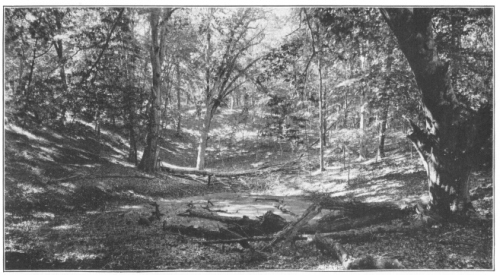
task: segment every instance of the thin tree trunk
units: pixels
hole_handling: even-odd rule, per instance
[[[198,148],[197,162],[196,167],[199,170],[203,170],[205,167],[205,155],[207,143],[207,139],[210,129],[211,120],[213,115],[214,110],[213,109],[211,104],[207,104],[206,111],[200,136]]]
[[[181,121],[182,117],[181,112],[181,80],[180,69],[179,60],[176,65],[177,83],[176,87],[177,93],[177,125],[176,129],[177,135],[180,135],[181,133]]]
[[[362,159],[366,158],[367,154],[366,144],[365,123],[366,102],[365,101],[365,91],[362,91],[361,99],[360,116],[360,121],[359,128],[361,133],[360,140],[360,147],[359,151],[360,155],[359,158]]]
[[[385,86],[386,92],[384,100],[383,109],[381,115],[381,119],[379,127],[379,143],[377,155],[379,159],[385,157],[384,147],[385,139],[385,134],[387,126],[387,121],[389,105],[389,98],[388,94],[390,93],[390,75],[392,67],[392,63],[394,58],[392,54],[393,50],[393,47],[390,43],[387,52],[388,56],[386,62],[386,66],[385,71],[386,75]]]
[[[56,50],[58,58],[59,72],[61,80],[63,93],[63,97],[68,91],[67,82],[65,70],[65,62],[66,64],[63,54],[63,44],[61,39],[57,39],[59,40],[53,42],[53,44]],[[64,14],[58,11],[56,11],[56,26],[58,30],[58,31],[62,31],[62,22],[61,22],[64,16]],[[61,115],[60,119],[62,123],[64,123],[66,115],[66,106],[65,104],[61,104]]]
[[[318,57],[318,62],[319,84],[319,125],[320,147],[320,154],[319,158],[320,162],[320,171],[324,171],[324,148],[325,142],[324,129],[323,108],[323,86],[322,74],[321,65],[322,67],[321,60],[322,54],[320,53]]]
[[[365,131],[365,115],[367,106],[366,97],[366,87],[362,86],[361,89],[362,89],[361,96],[360,117],[360,121],[359,128],[361,133],[360,142],[360,149],[359,151],[360,155],[359,159],[365,159],[367,156],[366,139],[367,139]],[[361,46],[360,44],[359,53],[360,51],[361,67],[361,71],[364,72],[365,70],[366,54],[363,50],[362,44]]]
[[[385,103],[382,111],[380,123],[379,128],[379,144],[377,153],[377,157],[380,158],[384,158],[385,156],[384,146],[385,142],[385,137],[387,121],[388,112],[389,104],[388,100],[385,100]]]
[[[25,91],[25,99],[24,112],[26,113],[27,111],[31,109],[32,102],[31,95],[31,85],[33,77],[35,64],[37,47],[36,48],[38,39],[35,40],[35,45],[33,50],[33,54],[32,61],[30,67],[30,71],[28,77],[28,82]],[[32,111],[34,112],[36,117],[38,117],[38,112],[35,110]]]

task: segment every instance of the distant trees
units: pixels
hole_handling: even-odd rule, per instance
[[[262,10],[251,8],[245,8],[225,12],[214,9],[210,9],[207,14],[201,27],[206,37],[204,43],[206,46],[203,56],[203,67],[205,71],[204,80],[204,93],[205,113],[199,141],[196,167],[201,170],[205,168],[205,156],[206,144],[212,118],[216,111],[227,97],[244,83],[241,79],[245,77],[249,70],[260,58],[256,55],[251,53],[252,47],[257,46],[263,37],[263,31],[257,21],[263,17]],[[227,19],[223,20],[218,19],[215,15],[221,15],[227,12]],[[213,23],[217,20],[217,24]]]
[[[440,152],[439,162],[446,162],[455,167],[434,165],[437,175],[451,169],[470,169],[475,160],[485,155],[491,160],[491,135],[489,131],[492,96],[492,13],[486,9],[383,10],[382,14],[376,8],[293,8],[288,16],[277,17],[264,8],[181,8],[177,9],[109,8],[5,8],[5,51],[6,107],[9,118],[63,127],[68,118],[81,119],[94,124],[98,139],[101,124],[106,123],[121,129],[127,134],[130,147],[127,158],[145,171],[155,171],[160,151],[159,144],[168,143],[167,132],[171,130],[182,136],[182,125],[188,109],[195,109],[201,125],[197,138],[196,167],[204,170],[207,144],[213,117],[232,100],[231,106],[241,105],[248,114],[250,107],[263,116],[262,135],[271,134],[292,144],[318,148],[352,146],[361,157],[384,156],[386,133],[407,128],[403,115],[420,128],[427,122],[431,126],[425,135],[431,142],[434,152]],[[431,44],[419,54],[416,37],[412,45],[399,45],[403,35],[416,35]],[[459,136],[459,130],[472,134],[476,129],[482,133],[458,141],[440,136]],[[273,24],[278,33],[289,27],[290,33],[273,36],[268,29]],[[469,159],[467,165],[452,165],[454,158]],[[434,94],[444,95],[445,99],[436,105]],[[435,182],[433,186],[447,186],[466,194],[454,186]],[[454,154],[462,149],[481,153]],[[320,158],[320,169],[327,165],[326,158]],[[443,70],[440,76],[430,74],[432,70]],[[426,66],[433,68],[427,73],[419,73]],[[444,195],[435,193],[436,200]],[[141,148],[144,152],[139,162]],[[462,181],[465,174],[456,179]]]

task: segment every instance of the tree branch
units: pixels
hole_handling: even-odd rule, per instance
[[[92,71],[97,65],[102,57],[104,53],[107,49],[112,35],[125,9],[123,8],[122,8],[117,17],[110,31],[107,36],[105,44],[97,59],[91,67],[87,72],[86,76],[82,78],[82,82],[89,76]]]

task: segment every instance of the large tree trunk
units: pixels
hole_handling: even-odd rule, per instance
[[[158,43],[159,29],[160,9],[153,9],[150,16],[150,20],[152,40],[152,47],[150,55],[151,57],[153,85],[151,92],[149,118],[148,126],[147,143],[146,147],[144,150],[143,156],[139,165],[139,169],[149,172],[153,172],[155,170],[156,162],[156,155],[159,131],[160,113],[160,95],[161,61],[160,56],[161,50],[160,43]]]
[[[470,170],[470,165],[469,161],[470,151],[469,143],[472,139],[473,129],[470,124],[470,116],[460,106],[450,82],[448,64],[440,60],[434,39],[432,24],[433,9],[381,9],[382,14],[398,40],[400,47],[410,64],[418,85],[422,92],[422,100],[426,123],[425,131],[421,130],[418,126],[411,122],[412,131],[408,136],[418,151],[427,172],[431,208],[445,217],[452,212],[465,211],[470,205],[468,186],[468,177]]]

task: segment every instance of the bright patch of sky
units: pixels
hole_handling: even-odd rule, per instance
[[[286,7],[275,7],[271,8],[263,8],[267,15],[266,18],[267,23],[266,30],[266,36],[262,43],[269,46],[274,47],[280,44],[281,41],[289,34],[293,31],[293,26],[290,22],[289,18],[292,12],[292,8]]]

